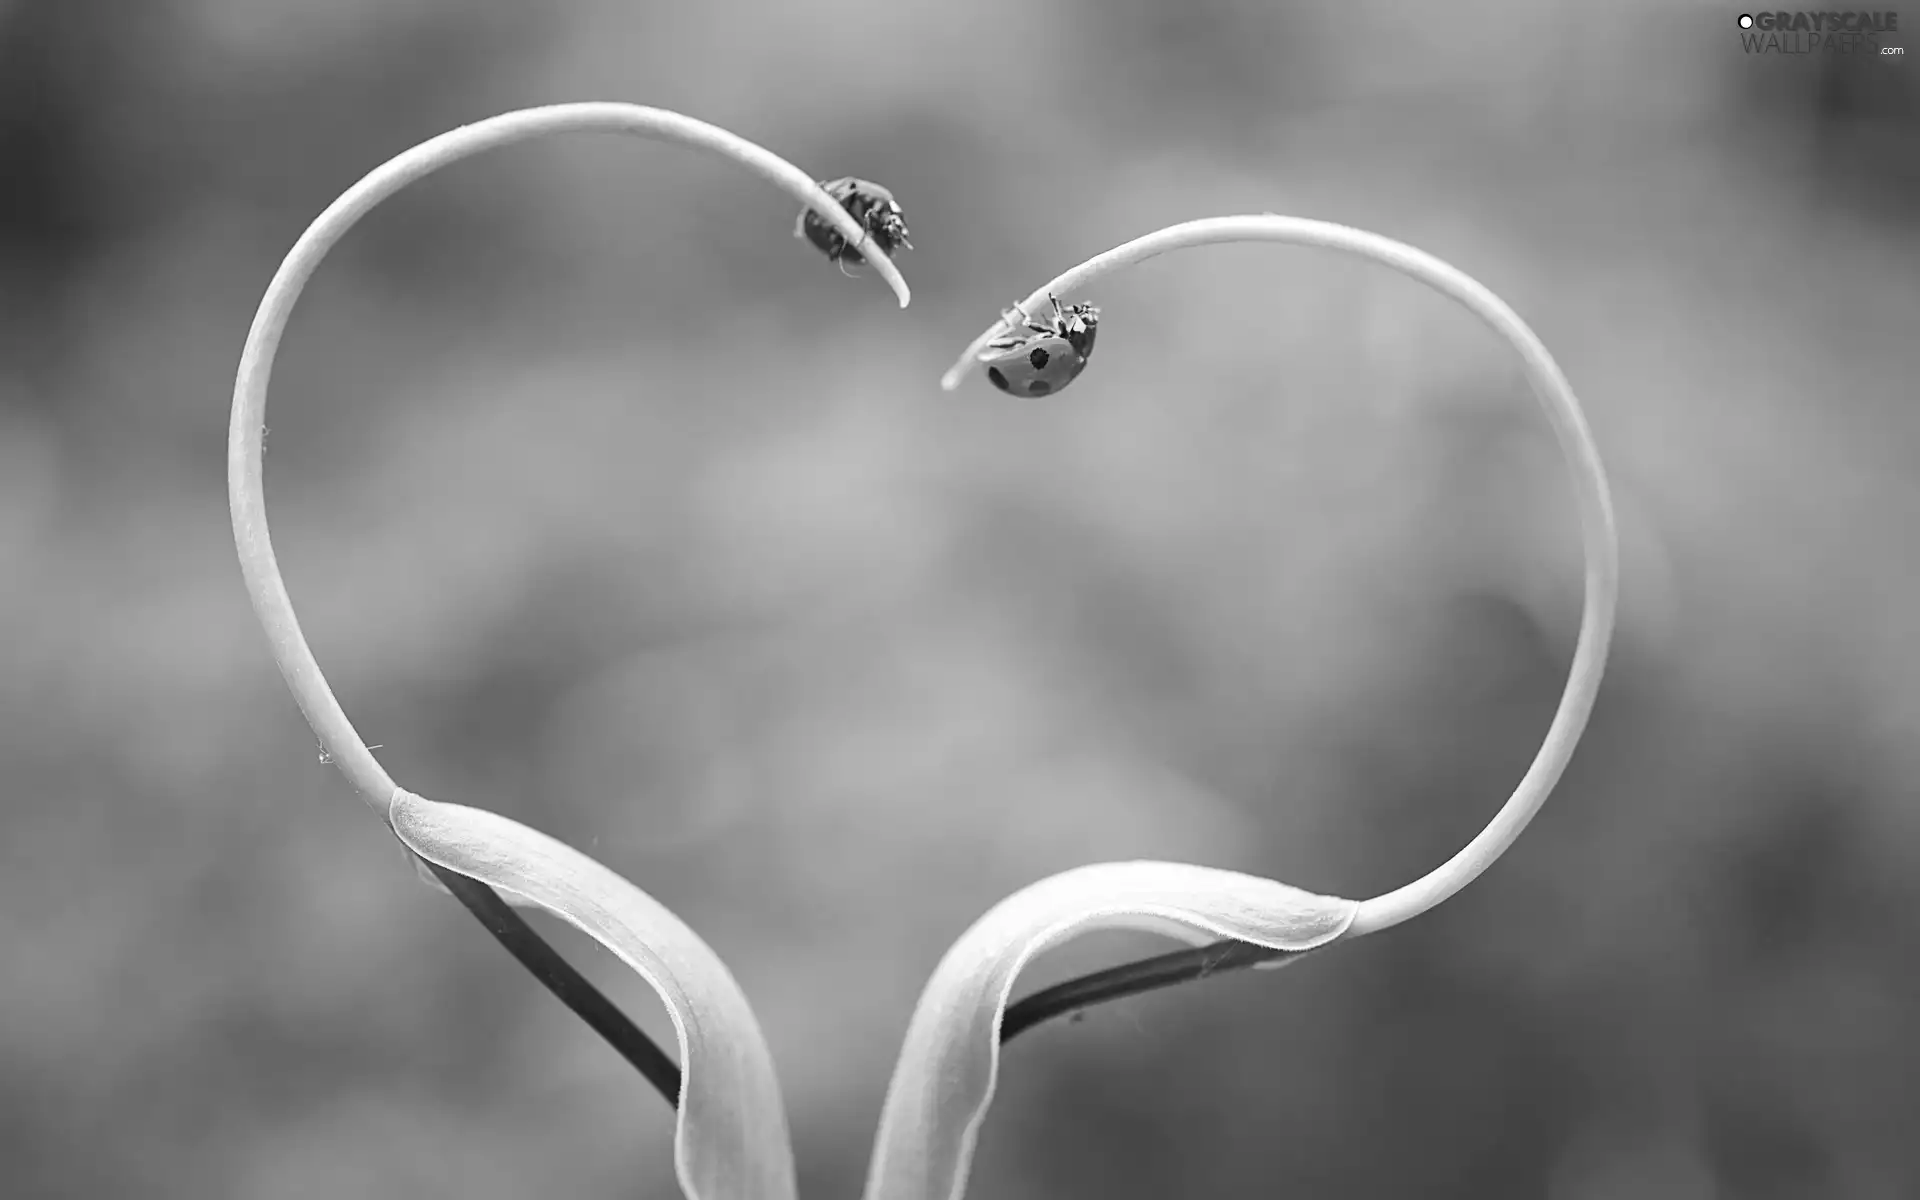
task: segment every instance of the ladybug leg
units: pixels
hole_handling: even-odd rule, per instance
[[[1007,326],[1010,333],[1017,331],[1022,324],[1031,332],[1044,334],[1053,332],[1051,328],[1038,322],[1017,302],[1001,314],[1001,319]]]

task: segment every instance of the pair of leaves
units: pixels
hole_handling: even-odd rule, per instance
[[[1197,944],[1232,938],[1278,950],[1306,950],[1328,943],[1349,930],[1358,905],[1240,873],[1171,863],[1131,862],[1084,866],[1043,880],[1005,899],[968,930],[939,964],[912,1018],[884,1108],[867,1187],[866,1200],[957,1200],[963,1193],[981,1124],[996,1086],[1002,1016],[1019,972],[1042,951],[1089,931],[1122,927],[1145,929]],[[713,951],[672,912],[609,868],[550,837],[501,815],[396,791],[390,810],[391,827],[419,857],[554,913],[605,946],[643,978],[666,1004],[675,1029],[682,1068],[674,1156],[681,1187],[692,1200],[789,1200],[796,1196],[793,1161],[783,1103],[765,1038],[739,986]]]

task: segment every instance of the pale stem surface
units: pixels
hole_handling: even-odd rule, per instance
[[[1067,299],[1111,272],[1175,250],[1221,243],[1272,242],[1340,250],[1392,268],[1458,301],[1504,338],[1517,352],[1571,471],[1585,554],[1584,609],[1568,681],[1541,748],[1512,795],[1483,830],[1447,862],[1409,885],[1361,903],[1346,937],[1394,926],[1432,908],[1470,883],[1517,839],[1559,781],[1589,718],[1601,680],[1614,623],[1618,586],[1618,544],[1609,488],[1592,434],[1569,382],[1537,335],[1492,291],[1457,268],[1419,249],[1361,229],[1301,218],[1266,214],[1202,219],[1162,229],[1098,255],[1035,290],[1023,303],[1029,309],[1044,303],[1050,293]],[[998,320],[969,346],[941,381],[947,391],[958,387],[986,344],[1006,328]]]
[[[1148,861],[1094,864],[1053,875],[1004,899],[972,926],[943,957],[916,1007],[882,1110],[864,1200],[959,1200],[965,1191],[982,1124],[997,1088],[1001,1026],[1016,977],[1040,953],[1095,929],[1143,929],[1195,944],[1232,938],[1278,951],[1305,951],[1334,941],[1349,927],[1356,905],[1349,899],[1319,895],[1259,877],[1187,864]]]
[[[547,134],[586,132],[623,133],[707,150],[747,167],[827,220],[871,261],[905,308],[910,292],[889,258],[868,241],[864,228],[810,176],[774,153],[715,126],[669,111],[623,103],[597,102],[559,105],[513,112],[455,129],[412,148],[371,172],[330,205],[300,237],[269,285],[252,326],[239,367],[229,428],[228,477],[233,530],[246,584],[282,674],[324,749],[369,806],[385,816],[397,787],[350,723],[322,674],[296,617],[269,538],[262,479],[262,452],[266,397],[274,357],[296,300],[326,254],[362,216],[403,187],[466,157]]]
[[[237,375],[229,432],[228,481],[234,537],[249,595],[286,682],[329,758],[415,854],[473,881],[484,892],[497,883],[513,902],[548,908],[589,932],[642,973],[668,1003],[681,1041],[676,1162],[690,1196],[791,1196],[794,1187],[784,1119],[763,1039],[732,979],[702,942],[661,907],[610,872],[534,831],[489,814],[420,800],[397,787],[348,720],[315,661],[292,606],[268,533],[262,475],[265,404],[273,361],[295,303],[325,255],[362,216],[408,184],[473,154],[552,133],[626,133],[706,150],[746,166],[821,217],[867,257],[905,308],[910,296],[897,270],[850,214],[811,177],[772,153],[717,127],[672,112],[621,103],[582,103],[519,111],[461,127],[408,150],[371,172],[330,205],[299,238],[268,286],[247,339]],[[463,890],[463,902],[558,996],[583,1016],[629,1057],[665,1061],[665,1055],[576,972],[544,974],[529,958],[562,961],[524,924],[510,939]],[[703,1063],[697,1080],[686,1064],[692,1057]],[[404,832],[395,814],[411,819]]]

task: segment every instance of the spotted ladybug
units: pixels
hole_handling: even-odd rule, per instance
[[[1002,315],[1011,335],[989,342],[978,357],[991,384],[1012,395],[1040,396],[1058,392],[1074,380],[1086,366],[1095,345],[1099,312],[1095,306],[1084,304],[1063,305],[1050,293],[1051,317],[1044,322],[1035,319],[1017,304]]]
[[[844,177],[821,185],[862,227],[877,246],[890,257],[897,248],[912,249],[901,208],[887,189],[877,184],[852,177]],[[796,223],[795,236],[805,238],[836,264],[863,264],[865,258],[835,227],[809,208],[802,211]]]

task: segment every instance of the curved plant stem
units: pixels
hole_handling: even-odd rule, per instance
[[[286,681],[326,751],[368,805],[384,815],[396,786],[351,725],[327,684],[301,631],[274,555],[266,521],[261,462],[266,396],[274,357],[295,302],[326,254],[361,217],[393,193],[441,168],[484,151],[548,134],[575,132],[627,133],[707,150],[745,165],[819,214],[870,257],[905,305],[910,295],[886,255],[865,243],[861,226],[809,176],[781,158],[720,128],[672,112],[618,103],[580,103],[519,111],[465,126],[418,145],[377,168],[330,205],[301,236],[270,283],[255,318],[239,366],[229,432],[228,471],[230,504],[236,544],[249,593]]]
[[[1570,469],[1585,553],[1584,609],[1567,684],[1538,754],[1509,798],[1477,836],[1445,863],[1414,882],[1362,903],[1345,938],[1378,931],[1416,917],[1461,890],[1506,851],[1533,818],[1560,779],[1589,718],[1601,679],[1613,628],[1618,588],[1618,545],[1608,485],[1592,435],[1569,382],[1537,335],[1492,291],[1457,268],[1419,249],[1361,229],[1301,218],[1266,214],[1202,219],[1162,229],[1098,255],[1037,288],[1022,305],[1032,309],[1052,294],[1067,299],[1113,271],[1171,251],[1221,243],[1274,242],[1344,251],[1397,270],[1458,301],[1515,348]],[[1210,970],[1201,958],[1210,948],[1130,965],[1050,990],[1085,988],[1074,1008],[1090,1002],[1083,997],[1107,998],[1196,978]],[[996,321],[969,346],[941,381],[947,391],[958,387],[986,344],[1007,327]],[[1104,978],[1109,989],[1136,978],[1129,973],[1138,970],[1137,985],[1102,993],[1092,980]],[[1044,993],[1015,1005],[1038,1004]]]
[[[1003,1045],[1017,1035],[1046,1022],[1103,1003],[1243,969],[1264,966],[1270,969],[1290,965],[1324,947],[1305,950],[1280,950],[1240,941],[1220,941],[1204,946],[1172,952],[1082,976],[1036,992],[1009,1006],[1002,1020],[1000,1039]]]
[[[270,542],[261,469],[265,406],[274,357],[296,301],[326,254],[364,214],[405,186],[463,158],[547,134],[583,132],[624,133],[710,151],[747,167],[828,221],[873,264],[905,308],[911,296],[896,268],[855,219],[808,174],[776,155],[721,128],[670,111],[621,103],[576,103],[512,112],[450,131],[406,151],[371,172],[331,204],[302,234],[269,284],[251,328],[239,366],[229,427],[228,482],[233,532],[246,586],[284,678],[324,750],[367,804],[386,819],[398,787],[352,726],[323,676],[300,627]],[[569,982],[547,969],[533,972],[578,1013],[584,1005],[601,1015],[587,1019],[625,1054],[659,1062],[640,1068],[653,1080],[667,1057],[622,1016],[623,1030],[604,1017],[618,1011],[575,972]],[[492,890],[476,882],[453,891],[525,964],[534,944],[548,967],[560,957],[522,922],[509,941],[499,928],[498,911],[507,905]],[[671,1101],[678,1093],[662,1087]]]

